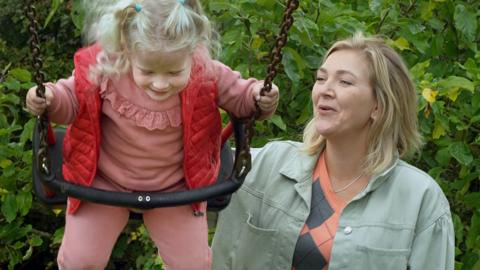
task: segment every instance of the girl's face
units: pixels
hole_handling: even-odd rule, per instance
[[[317,79],[312,92],[312,97],[314,108],[315,126],[318,132],[327,139],[333,136],[349,137],[352,135],[358,135],[360,132],[368,130],[370,119],[376,117],[377,109],[377,104],[369,78],[369,69],[367,61],[361,52],[353,50],[339,50],[331,54],[317,71]]]
[[[172,52],[136,52],[131,55],[130,59],[132,70],[133,80],[139,87],[145,91],[148,96],[154,100],[161,101],[165,100],[172,96],[177,94],[183,90],[188,83],[190,75],[192,63],[192,56],[190,51],[183,50]]]

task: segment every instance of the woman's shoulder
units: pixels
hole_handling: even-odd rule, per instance
[[[414,166],[403,160],[399,160],[394,170],[394,178],[399,178],[401,181],[397,184],[403,184],[412,187],[421,191],[422,192],[432,192],[443,196],[443,192],[436,180],[432,177],[426,172],[415,166]]]
[[[424,171],[400,159],[395,167],[391,177],[393,181],[391,181],[393,188],[399,196],[403,196],[403,200],[410,200],[413,202],[417,201],[420,207],[419,218],[424,220],[425,223],[430,223],[442,216],[450,213],[450,208],[449,203],[443,191],[437,181]]]

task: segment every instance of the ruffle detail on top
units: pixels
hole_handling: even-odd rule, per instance
[[[162,130],[171,127],[178,127],[182,125],[181,110],[181,105],[172,108],[164,111],[152,111],[135,104],[130,101],[126,98],[112,90],[108,87],[106,82],[103,82],[100,88],[100,94],[103,99],[111,104],[113,109],[121,115],[129,119],[133,120],[136,126],[145,128],[149,130]]]

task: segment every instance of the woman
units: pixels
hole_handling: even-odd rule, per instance
[[[380,269],[384,270],[407,269],[437,270],[454,268],[454,231],[448,202],[440,188],[428,174],[399,159],[420,147],[421,139],[417,129],[415,88],[401,57],[380,39],[364,37],[358,33],[353,38],[337,42],[328,51],[323,63],[317,72],[317,79],[312,92],[314,116],[305,129],[303,144],[289,141],[268,143],[255,159],[254,165],[243,186],[232,198],[230,205],[220,215],[213,244],[213,269],[283,269]]]

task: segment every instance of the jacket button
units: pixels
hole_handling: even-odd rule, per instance
[[[347,235],[351,234],[353,230],[350,226],[348,226],[344,228],[344,233]]]

